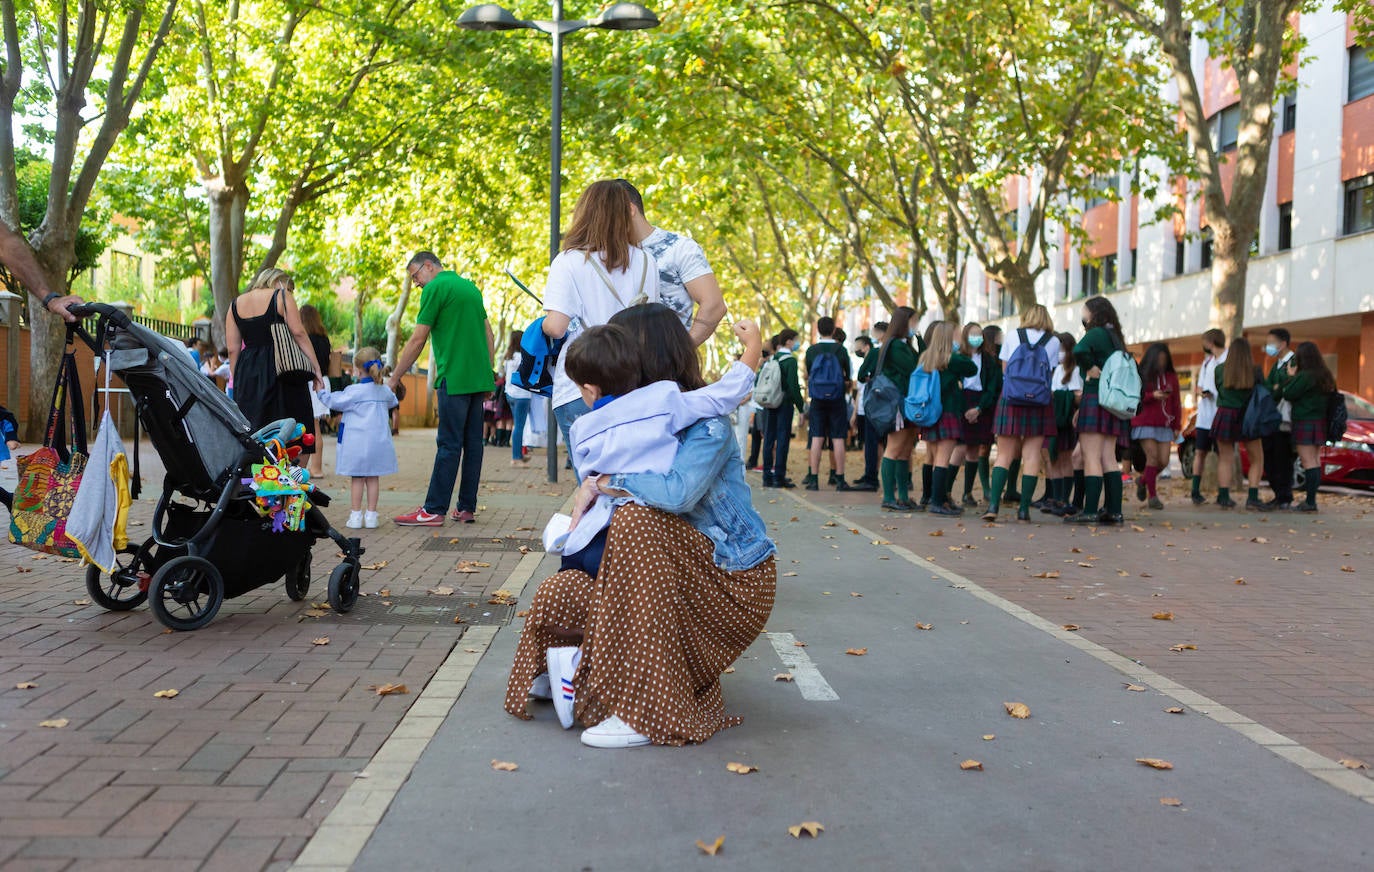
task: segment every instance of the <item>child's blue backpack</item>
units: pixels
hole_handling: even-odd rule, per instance
[[[928,372],[919,365],[910,377],[907,394],[904,401],[904,416],[919,427],[931,427],[938,423],[943,413],[939,372]]]
[[[845,380],[838,356],[834,353],[823,351],[816,355],[814,362],[808,373],[808,389],[812,399],[825,400],[835,400],[843,397]]]
[[[1023,406],[1046,406],[1053,400],[1051,384],[1052,370],[1045,347],[1051,334],[1045,331],[1035,343],[1029,343],[1026,328],[1019,328],[1017,334],[1020,341],[1012,353],[1005,369],[1002,396],[1010,405]]]
[[[521,342],[521,361],[512,379],[517,386],[545,397],[552,397],[553,373],[566,336],[553,341],[543,332],[544,316],[537,319],[523,332]]]

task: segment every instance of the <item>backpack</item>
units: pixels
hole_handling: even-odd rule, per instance
[[[782,382],[781,366],[775,354],[765,362],[760,369],[756,379],[753,397],[755,403],[766,409],[777,409],[783,404],[785,397]]]
[[[1102,368],[1099,383],[1099,406],[1118,419],[1129,421],[1137,414],[1142,396],[1142,385],[1138,368],[1134,359],[1128,352],[1118,349],[1110,355]]]
[[[16,438],[19,431],[19,421],[13,412],[0,405],[0,440],[4,440]]]
[[[808,373],[808,390],[812,399],[819,400],[835,400],[843,397],[845,380],[838,355],[827,350],[818,353]]]
[[[1326,441],[1334,443],[1342,440],[1348,428],[1348,411],[1344,396],[1340,391],[1334,391],[1328,396],[1327,413],[1327,426]]]
[[[943,413],[939,372],[927,372],[919,365],[911,375],[904,403],[904,413],[906,418],[921,427],[931,427],[938,423]]]
[[[871,377],[863,394],[863,409],[866,420],[866,426],[870,427],[881,437],[895,430],[903,401],[903,396],[900,389],[893,380],[883,374],[883,367],[889,345],[885,344],[879,355],[874,373]]]
[[[1263,384],[1257,382],[1244,411],[1241,426],[1241,437],[1246,441],[1266,438],[1278,431],[1282,423],[1281,414],[1270,390]]]
[[[551,340],[543,331],[544,317],[540,316],[522,334],[520,363],[512,378],[515,385],[540,396],[553,397],[553,375],[559,355],[567,337]]]
[[[1009,404],[1019,406],[1046,406],[1052,401],[1052,370],[1045,347],[1051,335],[1047,330],[1035,343],[1029,343],[1026,328],[1018,328],[1017,333],[1020,343],[1013,352],[1004,371],[1002,396]]]

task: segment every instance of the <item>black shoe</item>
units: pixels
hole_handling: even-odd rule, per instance
[[[1304,502],[1293,506],[1292,511],[1296,513],[1316,513],[1319,511],[1316,505]]]
[[[1228,497],[1226,498],[1219,497],[1216,501],[1217,506],[1224,509],[1231,509],[1236,507],[1237,503]]]
[[[1148,508],[1156,511],[1163,510],[1164,506],[1161,500],[1157,497],[1150,497],[1147,504]]]
[[[849,484],[845,489],[852,491],[873,492],[878,490],[878,485],[872,482],[861,479]]]
[[[1206,504],[1207,500],[1204,496],[1199,493],[1195,493],[1191,495],[1191,500],[1194,505],[1200,506]]]
[[[927,508],[928,513],[944,516],[958,516],[962,515],[962,510],[949,504],[939,504],[932,502]]]
[[[962,499],[962,505],[966,507],[977,507],[979,504],[977,500],[969,493],[965,493]]]
[[[773,488],[777,487],[777,486],[773,478],[765,475],[762,480],[761,486],[764,488]]]
[[[998,508],[990,506],[981,516],[981,520],[985,522],[996,522],[998,519]]]
[[[1019,503],[1021,494],[1015,490],[1010,490],[1005,492],[1004,491],[1003,502],[1012,503]]]
[[[1031,507],[1042,511],[1050,501],[1048,497],[1044,497],[1031,503]]]
[[[879,486],[880,482],[876,479],[865,475],[851,482],[851,486],[866,485]]]
[[[1245,506],[1246,510],[1262,512],[1270,512],[1275,510],[1276,506],[1272,504],[1256,499],[1247,499]]]
[[[1101,523],[1098,513],[1090,513],[1080,510],[1075,513],[1063,518],[1063,523],[1067,524],[1084,525],[1090,525],[1095,526]]]
[[[838,480],[836,472],[832,470],[829,474],[828,481],[828,486],[835,486]]]
[[[929,505],[928,501],[914,502],[907,501],[911,507],[911,511],[919,513],[925,513],[928,509]]]
[[[1031,520],[1029,510],[1018,508],[1016,517],[1018,521],[1024,521],[1028,522]]]
[[[797,485],[795,481],[789,478],[784,478],[777,482],[774,486],[786,489],[794,489]]]
[[[1040,512],[1047,514],[1058,514],[1064,505],[1057,500],[1051,499],[1047,499],[1038,507]]]
[[[1136,485],[1136,498],[1138,502],[1143,502],[1146,500],[1147,492],[1146,484],[1143,478],[1138,478]]]
[[[1274,504],[1273,509],[1281,511],[1288,511],[1292,510],[1294,504],[1290,501],[1282,501]]]
[[[911,511],[910,504],[893,500],[895,501],[885,501],[881,503],[881,507],[884,511],[897,512],[907,512]]]
[[[803,488],[808,491],[819,491],[818,477],[813,474],[808,474],[802,481]]]
[[[842,478],[838,478],[834,486],[835,486],[836,491],[843,492],[853,491],[855,488]]]

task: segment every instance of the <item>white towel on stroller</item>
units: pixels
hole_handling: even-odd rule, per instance
[[[89,458],[66,524],[66,534],[76,545],[88,562],[108,573],[114,570],[117,549],[127,543],[116,541],[124,534],[120,515],[126,515],[130,500],[124,445],[108,409],[103,414],[97,438],[90,450]]]

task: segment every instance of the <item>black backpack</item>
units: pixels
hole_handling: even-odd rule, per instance
[[[1339,391],[1334,391],[1328,396],[1327,411],[1327,425],[1326,442],[1335,443],[1342,440],[1348,428],[1348,411],[1344,395]]]

